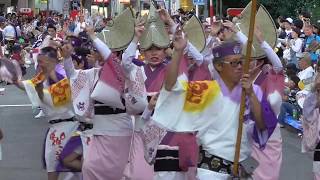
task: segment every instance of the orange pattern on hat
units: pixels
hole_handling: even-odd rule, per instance
[[[184,111],[189,112],[201,112],[205,110],[218,96],[220,93],[220,88],[217,82],[215,81],[192,81],[188,83],[186,82],[182,83],[186,92],[186,97],[184,107]]]

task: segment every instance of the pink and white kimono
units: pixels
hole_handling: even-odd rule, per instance
[[[269,60],[272,64],[272,66],[268,65],[263,65],[262,70],[256,79],[254,83],[260,86],[265,94],[267,99],[271,106],[274,114],[278,117],[280,113],[280,111],[282,100],[282,96],[284,89],[284,74],[282,70],[283,68],[280,60],[277,55],[273,52],[272,48],[264,41],[261,46],[263,50],[264,49]],[[281,166],[282,160],[282,140],[279,123],[278,123],[267,143],[264,149],[262,150],[255,144],[253,148],[252,156],[259,161],[260,164],[254,172],[253,179],[260,180],[258,179],[271,180],[278,180],[280,175]]]
[[[50,126],[47,132],[46,137],[44,148],[44,159],[45,165],[47,172],[57,172],[68,171],[66,170],[59,170],[58,166],[60,162],[60,155],[63,149],[67,142],[71,137],[73,133],[78,129],[79,123],[73,120],[74,114],[71,102],[65,105],[57,107],[53,105],[53,101],[52,100],[51,95],[46,87],[44,90],[44,97],[41,101],[36,91],[34,86],[30,80],[25,80],[27,81],[23,81],[24,86],[27,94],[31,102],[35,106],[40,106],[42,107],[47,119],[50,123]],[[56,123],[55,121],[62,121]]]
[[[156,159],[150,160],[147,162],[155,161],[154,168],[155,171],[154,180],[192,180],[196,179],[196,170],[198,155],[198,146],[196,142],[195,133],[184,133],[166,132],[164,138],[159,146],[156,148],[158,156]],[[159,64],[155,67],[151,67],[148,63],[140,67],[133,65],[132,60],[134,58],[137,48],[137,44],[132,41],[123,55],[123,61],[126,71],[132,71],[132,69],[142,69],[145,76],[144,81],[147,93],[151,96],[160,91],[164,81],[167,64],[164,62]],[[192,71],[190,75],[194,79],[206,79],[210,74],[209,70],[205,71],[205,65],[198,67],[198,64],[202,63],[202,56],[191,43],[189,43],[185,50],[185,54],[189,56],[193,59],[194,63]],[[146,129],[144,123],[149,124],[148,120],[149,120],[152,113],[146,108],[142,116],[137,129],[136,130],[145,142],[146,136],[149,136],[142,129]],[[180,66],[180,72],[188,72],[188,58],[184,58]],[[160,157],[162,153],[166,153],[165,157]]]
[[[266,98],[271,106],[274,114],[277,118],[279,116],[282,100],[282,96],[284,88],[284,80],[283,67],[281,62],[279,58],[267,42],[264,41],[261,46],[272,65],[272,68],[268,65],[263,67],[261,71],[254,82],[261,87],[264,93]],[[263,150],[256,144],[253,145],[252,157],[254,157],[259,163],[259,165],[254,172],[253,179],[258,180],[262,179],[265,180],[277,180],[279,179],[282,160],[282,139],[280,130],[280,126],[278,123],[275,129]],[[246,36],[239,31],[236,35],[239,40],[242,44],[246,44],[247,40]]]
[[[302,148],[302,152],[314,152],[313,170],[314,176],[314,180],[320,180],[320,134],[320,109],[317,105],[318,94],[313,92],[313,93],[309,94],[304,102],[303,109],[303,122],[302,122],[304,133],[303,131]]]
[[[77,115],[82,120],[93,123],[93,128],[90,132],[91,136],[89,144],[84,152],[84,160],[82,172],[83,174],[83,179],[94,180],[106,179],[117,180],[124,178],[147,180],[153,176],[151,167],[145,162],[141,161],[141,158],[137,161],[133,162],[132,157],[139,157],[139,152],[132,144],[139,144],[139,140],[135,138],[133,118],[131,115],[142,113],[147,104],[147,100],[144,91],[143,80],[141,71],[132,71],[128,73],[123,72],[119,59],[112,55],[110,50],[100,39],[95,39],[93,43],[106,61],[102,68],[95,68],[87,70],[71,71],[70,77],[72,86],[72,93],[74,101],[74,108]],[[74,69],[71,59],[65,61],[65,69]],[[93,101],[98,101],[103,104],[95,105]],[[140,156],[143,157],[142,151]]]
[[[200,143],[207,154],[216,155],[228,161],[233,161],[235,148],[234,147],[237,132],[240,103],[241,85],[236,86],[231,92],[226,86],[218,75],[215,81],[193,81],[189,82],[184,74],[180,75],[174,88],[169,92],[163,89],[160,94],[155,112],[152,118],[155,127],[162,127],[166,128],[173,131],[184,132],[193,132],[197,131],[197,138]],[[254,140],[262,146],[267,142],[270,130],[261,132],[255,129],[254,120],[246,119],[244,123],[244,128],[240,154],[240,161],[249,157],[251,153],[251,142]],[[226,173],[219,173],[214,171],[210,171],[206,165],[201,163],[200,167],[197,171],[197,178],[205,180],[210,180],[214,179],[221,180],[226,180],[231,177]],[[186,93],[192,93],[192,87],[204,87],[197,91],[195,95],[196,101],[186,99]],[[263,93],[259,87],[254,85],[254,90],[259,100],[262,100]],[[149,152],[153,151],[152,146],[149,146]],[[147,141],[152,144],[152,140]],[[202,155],[200,159],[205,158]],[[247,112],[250,113],[249,107]],[[153,127],[150,129],[156,129]]]
[[[43,98],[41,101],[33,83],[31,80],[24,80],[22,84],[33,106],[37,107],[39,106],[43,107],[43,110],[50,125],[47,132],[44,144],[43,161],[47,172],[71,172],[71,169],[64,169],[60,168],[60,157],[63,150],[66,144],[78,127],[79,123],[73,118],[74,114],[71,102],[68,101],[63,104],[58,105],[54,103],[53,97],[50,90],[51,86],[55,86],[55,82],[48,80],[44,81]],[[21,71],[18,65],[14,62],[9,62],[6,60],[2,60],[0,70],[0,79],[7,80],[8,82],[12,82],[12,79],[21,79]],[[56,69],[56,74],[59,80],[66,82],[64,78],[65,77],[65,73],[61,66],[57,64]]]
[[[254,172],[253,179],[279,180],[282,158],[282,140],[279,123],[278,123],[272,134],[265,147],[261,150],[257,144],[253,144],[253,150],[252,155],[260,164]],[[276,89],[270,90],[270,88],[275,88],[277,83],[283,84],[284,80],[283,73],[277,74],[272,70],[268,72],[262,72],[254,83],[261,86],[263,91],[266,93],[266,97],[272,108],[274,115],[278,116],[280,112],[281,101],[282,102],[281,96],[283,88]],[[271,74],[265,74],[269,72]],[[266,75],[268,77],[262,77]]]

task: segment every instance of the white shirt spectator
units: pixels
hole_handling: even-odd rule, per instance
[[[314,69],[310,66],[309,67],[299,72],[297,76],[298,76],[301,81],[306,80],[314,76],[315,74],[315,73]]]
[[[16,32],[14,27],[10,24],[6,26],[3,30],[3,35],[5,39],[10,38],[16,38]]]
[[[39,21],[36,19],[35,21],[34,19],[33,26],[34,27],[36,28]]]
[[[298,39],[294,39],[290,40],[291,49],[295,52],[297,57],[302,57],[302,53],[303,41],[301,38],[296,38]]]
[[[77,35],[84,30],[86,26],[86,22],[81,22],[83,23],[78,22],[76,25],[74,32],[75,35]]]
[[[21,30],[20,26],[16,26],[16,29],[18,37],[22,36],[21,35]]]
[[[292,29],[288,30],[286,29],[285,31],[288,38],[291,34],[292,32]]]

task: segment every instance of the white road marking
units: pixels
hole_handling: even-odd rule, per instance
[[[33,105],[31,104],[16,104],[18,105],[12,104],[14,105],[0,105],[0,107],[30,107]]]

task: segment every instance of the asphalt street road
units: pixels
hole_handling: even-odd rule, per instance
[[[0,180],[46,180],[46,173],[42,166],[42,153],[44,137],[48,123],[43,119],[35,119],[33,118],[35,114],[30,106],[25,106],[26,104],[30,104],[24,92],[11,85],[4,87],[6,88],[4,95],[0,95],[0,127],[3,131],[5,136],[1,143],[3,155],[3,160],[0,161]],[[301,139],[298,137],[296,132],[290,131],[287,129],[282,129],[283,143],[283,163],[281,171],[281,180],[312,180],[312,154],[301,154]],[[14,106],[6,106],[8,105],[16,105]]]

